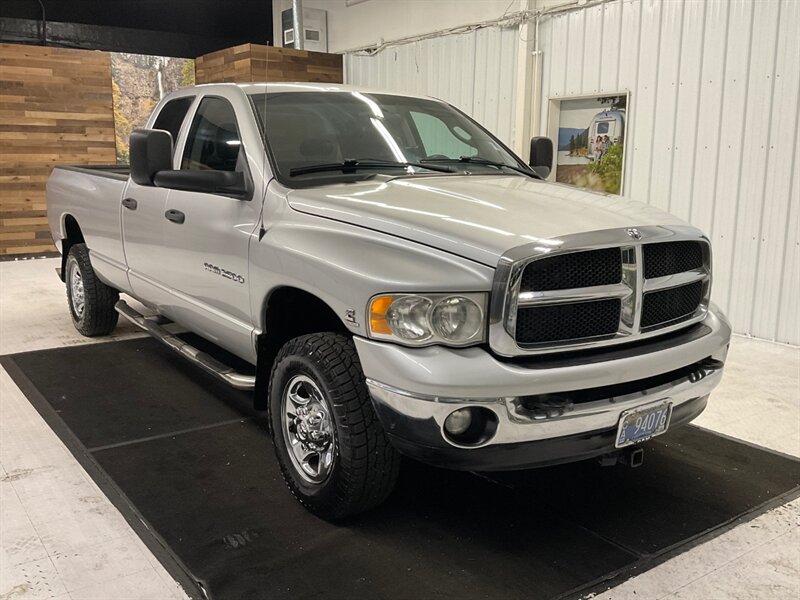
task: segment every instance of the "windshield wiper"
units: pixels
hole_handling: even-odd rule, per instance
[[[354,173],[359,169],[375,169],[416,167],[438,172],[453,173],[453,169],[447,167],[423,164],[414,162],[386,161],[370,159],[347,159],[339,163],[326,163],[290,169],[290,176],[294,176],[313,173],[329,171],[340,171],[345,174]]]
[[[527,176],[531,176],[542,179],[537,173],[529,169],[524,168],[476,156],[462,156],[458,159],[452,158],[439,158],[423,159],[420,161],[424,163],[431,162],[471,163],[474,164],[478,164],[500,168],[506,168],[518,172]]]

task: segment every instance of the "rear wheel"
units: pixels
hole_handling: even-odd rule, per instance
[[[310,511],[325,519],[338,520],[366,511],[382,503],[392,491],[398,475],[400,458],[389,442],[383,429],[375,414],[353,342],[348,336],[332,333],[321,333],[302,336],[291,340],[284,345],[275,360],[270,380],[268,410],[274,448],[285,482],[298,500]]]
[[[108,335],[115,327],[119,316],[114,307],[119,298],[119,292],[100,281],[92,268],[86,244],[73,244],[69,251],[65,266],[66,271],[65,276],[68,303],[73,323],[76,329],[82,334],[89,337]]]

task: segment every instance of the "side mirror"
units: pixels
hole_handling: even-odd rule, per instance
[[[552,169],[553,159],[553,143],[551,139],[546,137],[535,137],[531,139],[530,148],[530,157],[529,164],[533,171],[545,179],[549,175]]]
[[[139,185],[148,186],[154,185],[154,177],[157,172],[172,169],[172,161],[173,141],[170,133],[162,130],[135,129],[130,136],[130,171],[131,179]]]
[[[171,189],[229,196],[243,200],[249,200],[251,196],[250,187],[244,174],[239,171],[204,170],[174,170],[168,169],[157,172],[154,177],[155,186]]]

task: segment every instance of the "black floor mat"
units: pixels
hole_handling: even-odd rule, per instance
[[[728,526],[798,494],[800,461],[688,426],[647,443],[643,468],[604,468],[588,463],[483,477],[406,463],[396,492],[384,506],[345,525],[333,526],[310,515],[295,502],[281,480],[262,416],[252,411],[249,395],[229,389],[149,339],[126,341],[4,356],[2,363],[40,412],[133,524],[147,523],[138,531],[153,547],[174,574],[199,582],[212,598],[551,598],[578,594],[638,572]]]

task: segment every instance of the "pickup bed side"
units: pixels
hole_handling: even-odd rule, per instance
[[[128,166],[100,165],[96,166],[57,166],[47,182],[48,221],[52,237],[62,256],[62,279],[66,259],[71,244],[85,242],[91,252],[93,267],[102,281],[123,292],[130,292],[126,269],[120,221],[121,200],[128,183]]]

